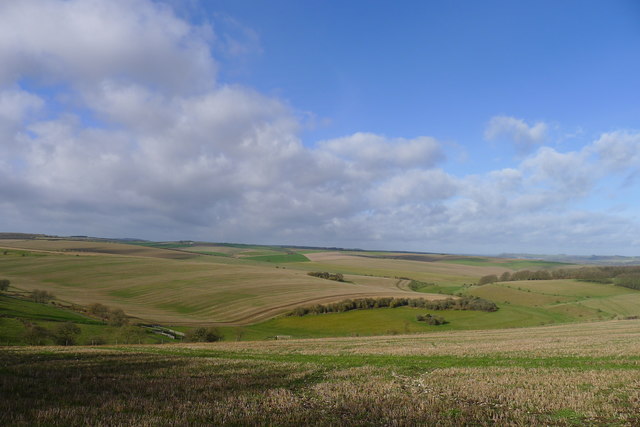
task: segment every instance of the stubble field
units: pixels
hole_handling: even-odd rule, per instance
[[[412,336],[150,346],[121,346],[110,348],[5,348],[0,354],[2,361],[2,389],[6,392],[0,404],[0,422],[6,425],[179,425],[191,424],[348,425],[638,425],[640,414],[640,320],[627,320],[511,330],[440,333]]]

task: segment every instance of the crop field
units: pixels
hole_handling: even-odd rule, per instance
[[[0,402],[0,422],[4,425],[151,425],[197,424],[270,425],[552,425],[608,425],[633,426],[640,422],[640,320],[628,320],[508,330],[438,333],[397,336],[151,346],[5,348],[0,351],[2,389],[8,391]]]
[[[104,255],[108,254],[124,256],[160,258],[165,259],[188,259],[193,258],[196,256],[183,251],[169,250],[159,248],[118,243],[98,242],[55,239],[49,240],[42,239],[26,240],[10,240],[4,239],[0,241],[0,248],[24,250],[31,251],[40,252],[76,254],[89,255]]]
[[[398,259],[367,257],[336,253],[313,253],[306,256],[312,261],[304,265],[305,268],[323,271],[328,269],[347,274],[354,274],[387,277],[407,277],[421,281],[460,285],[475,282],[480,276],[488,274],[500,274],[508,269],[493,266],[483,267],[449,264],[442,262],[426,262]]]
[[[97,302],[122,309],[129,315],[140,319],[173,325],[224,324],[248,324],[273,317],[297,306],[367,296],[402,296],[413,292],[396,286],[397,280],[355,275],[348,276],[349,282],[337,282],[308,276],[306,271],[313,271],[314,266],[304,269],[294,269],[287,266],[312,264],[307,262],[285,263],[281,265],[271,262],[223,257],[202,256],[179,251],[119,244],[68,241],[1,241],[2,246],[37,251],[20,253],[10,248],[7,255],[0,255],[0,274],[10,279],[15,287],[22,290],[45,289],[54,293],[59,300],[87,306]],[[128,247],[132,248],[134,255],[124,250]],[[146,252],[139,257],[138,249]],[[181,259],[181,255],[187,255],[189,259]],[[173,258],[174,253],[178,253],[178,259]]]

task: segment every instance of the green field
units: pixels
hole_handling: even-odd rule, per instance
[[[310,260],[302,254],[298,253],[293,253],[289,254],[276,254],[253,256],[249,256],[243,258],[245,259],[262,262],[277,263],[306,262]]]
[[[371,335],[531,326],[607,319],[639,315],[640,291],[608,285],[567,280],[541,280],[497,283],[481,286],[472,286],[484,274],[498,274],[516,267],[545,269],[566,264],[478,257],[456,257],[438,255],[324,251],[308,251],[305,255],[286,248],[198,243],[182,248],[162,249],[172,243],[127,245],[103,242],[51,240],[41,241],[15,241],[6,241],[8,254],[0,257],[0,270],[19,290],[49,289],[62,301],[85,306],[97,302],[123,310],[138,321],[174,326],[215,325],[221,327],[227,339],[264,339],[275,336],[314,337]],[[494,301],[501,309],[496,313],[450,311],[441,313],[449,323],[439,326],[430,326],[416,321],[417,310],[409,308],[383,309],[300,317],[282,316],[295,307],[361,297],[392,296],[439,298],[443,294],[468,294]],[[345,283],[307,276],[311,270],[345,274]]]
[[[0,345],[27,345],[29,341],[26,335],[30,325],[38,325],[53,333],[60,324],[67,322],[73,323],[79,327],[80,333],[75,337],[78,344],[88,345],[99,342],[104,344],[123,343],[127,342],[134,343],[145,343],[154,344],[169,340],[168,338],[151,334],[147,330],[134,326],[120,327],[110,326],[96,319],[85,316],[73,311],[48,304],[39,303],[5,295],[0,295]],[[53,337],[44,337],[43,342],[47,344],[54,344]]]

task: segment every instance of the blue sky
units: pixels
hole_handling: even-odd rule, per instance
[[[423,2],[331,1],[27,0],[0,4],[0,205],[5,213],[2,230],[44,233],[331,246],[487,254],[509,252],[640,255],[640,78],[640,5],[634,1],[427,1]]]

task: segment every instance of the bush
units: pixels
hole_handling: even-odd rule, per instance
[[[185,340],[193,342],[213,342],[222,341],[223,337],[222,333],[218,329],[214,327],[207,328],[203,327],[200,327],[190,331],[185,335]]]
[[[75,345],[76,341],[76,336],[80,334],[81,330],[77,325],[71,322],[66,322],[61,324],[55,329],[53,337],[56,344],[61,345],[69,346],[70,345]]]
[[[114,326],[124,326],[128,324],[128,319],[126,315],[122,309],[115,309],[107,313],[108,324]]]
[[[49,300],[54,299],[54,295],[48,291],[36,289],[31,292],[31,297],[35,302],[44,303],[48,302]]]
[[[424,322],[430,325],[442,325],[448,323],[442,316],[439,316],[430,314],[426,314],[424,315],[420,315],[416,316],[416,320],[419,321]]]
[[[6,279],[0,279],[0,291],[6,291],[11,283],[10,280]]]
[[[44,345],[51,336],[51,332],[46,328],[39,325],[28,322],[25,324],[26,328],[23,336],[26,343],[32,345]]]
[[[497,275],[493,274],[489,275],[487,275],[480,278],[478,282],[478,285],[483,285],[497,282],[499,280],[498,279]]]
[[[310,276],[322,278],[324,279],[337,281],[344,282],[344,279],[343,274],[339,273],[319,272],[308,272],[307,274]]]

